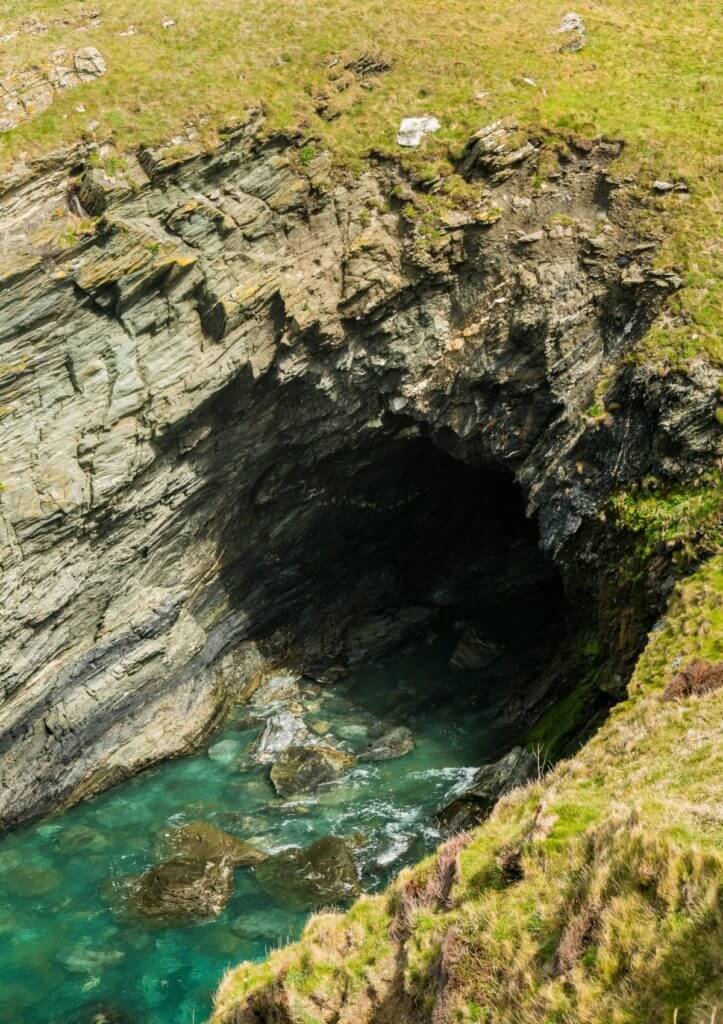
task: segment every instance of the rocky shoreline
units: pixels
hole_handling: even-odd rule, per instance
[[[501,573],[499,552],[469,548],[475,529],[464,499],[471,486],[483,494],[473,511],[484,531],[497,503],[510,508],[513,478],[538,526],[540,543],[595,629],[600,559],[598,517],[614,491],[649,474],[686,480],[710,465],[716,446],[717,374],[703,364],[662,377],[650,366],[620,364],[678,280],[654,267],[655,240],[639,232],[631,190],[608,169],[620,147],[601,139],[571,150],[542,190],[534,182],[546,146],[503,121],[476,133],[460,163],[460,175],[477,186],[473,205],[442,203],[382,161],[355,181],[335,179],[323,154],[302,163],[303,136],[265,134],[261,116],[252,116],[217,151],[182,160],[169,151],[142,151],[111,175],[102,149],[60,157],[6,178],[0,191],[2,258],[0,553],[6,597],[0,610],[0,829],[78,799],[203,741],[260,668],[290,657],[325,666],[347,627],[386,608],[414,607],[419,597],[468,579],[475,561],[491,579],[513,578],[514,543],[508,544]],[[638,650],[643,632],[633,627],[626,639],[602,637],[613,660]],[[591,399],[609,374],[604,417],[588,415]],[[525,546],[522,573],[533,564]]]

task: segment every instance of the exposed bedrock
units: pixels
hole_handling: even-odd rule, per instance
[[[582,415],[602,374],[648,326],[674,279],[651,269],[651,247],[631,227],[631,199],[606,169],[615,148],[604,144],[568,164],[546,192],[532,189],[533,146],[508,164],[513,175],[498,185],[507,136],[500,128],[493,152],[465,160],[469,175],[489,175],[494,217],[449,216],[429,235],[409,216],[395,171],[382,165],[353,182],[333,183],[320,163],[302,170],[297,139],[263,136],[251,122],[214,153],[178,163],[146,151],[124,179],[61,161],[8,179],[0,199],[0,559],[4,589],[0,617],[0,827],[84,795],[202,740],[224,711],[225,700],[275,645],[293,641],[324,658],[323,622],[342,630],[387,608],[439,605],[456,578],[464,590],[476,568],[490,586],[512,586],[517,575],[549,580],[551,557],[563,568],[596,555],[578,541],[613,489],[650,471],[668,477],[693,473],[712,459],[716,376],[705,368],[666,377],[630,364],[612,382],[615,410],[601,424]],[[81,202],[99,219],[90,233],[59,242],[52,232],[53,215]],[[519,514],[519,493],[537,522],[543,555],[530,554],[535,539]]]

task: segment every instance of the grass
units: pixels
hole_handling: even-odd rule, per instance
[[[634,492],[626,491],[614,496],[611,502],[615,524],[633,533],[636,541],[635,558],[640,566],[646,566],[657,547],[666,547],[673,550],[675,562],[686,564],[723,549],[723,474],[719,471],[713,471],[686,485],[664,486],[653,478],[646,479]]]
[[[723,769],[723,690],[675,702],[661,701],[663,687],[681,664],[699,656],[716,662],[723,658],[723,555],[717,556],[676,587],[664,621],[653,630],[630,683],[628,700],[617,706],[596,736],[570,760],[561,762],[548,776],[508,795],[456,856],[452,888],[447,892],[433,882],[446,855],[444,850],[402,874],[383,895],[365,898],[347,914],[322,915],[312,920],[299,943],[276,952],[264,966],[244,964],[228,973],[217,994],[213,1024],[245,1019],[239,1007],[252,1005],[269,1013],[283,1007],[289,1021],[317,1020],[327,1024],[343,1006],[345,1021],[369,1024],[382,1001],[394,1007],[392,1019],[404,1024],[440,1021],[534,1024],[709,1024],[723,1008],[723,813],[720,803],[720,780]]]
[[[101,27],[77,30],[86,5],[58,0],[5,0],[3,34],[31,15],[47,23],[47,34],[23,34],[0,46],[2,74],[42,61],[58,46],[97,45],[108,63],[107,76],[61,95],[49,110],[0,137],[0,167],[24,153],[35,155],[88,134],[88,123],[98,121],[97,139],[114,138],[120,150],[171,139],[191,123],[203,144],[214,144],[218,128],[260,101],[266,106],[270,127],[286,128],[303,123],[340,166],[359,170],[370,150],[393,153],[423,180],[450,173],[454,157],[473,130],[499,116],[514,114],[525,125],[561,133],[606,134],[625,139],[627,146],[615,172],[634,175],[645,190],[655,178],[687,181],[691,194],[670,194],[655,201],[671,223],[660,261],[684,267],[686,287],[645,341],[646,355],[662,362],[683,360],[702,354],[721,362],[720,198],[716,190],[721,112],[721,21],[714,0],[684,0],[672,6],[659,0],[588,0],[576,7],[589,27],[588,44],[580,53],[558,53],[559,38],[552,34],[568,7],[534,0],[428,0],[402,0],[393,6],[380,0],[293,0],[280,4],[272,0],[146,0],[97,0]],[[364,53],[381,53],[393,66],[373,79],[373,88],[353,88],[336,96],[333,85],[343,61]],[[419,151],[402,155],[393,140],[402,115],[436,113],[443,126]],[[317,114],[319,95],[326,92],[342,115],[328,121]],[[312,161],[312,149],[304,148],[300,162]],[[161,27],[165,16],[176,21],[171,29]],[[134,35],[121,36],[132,24]]]

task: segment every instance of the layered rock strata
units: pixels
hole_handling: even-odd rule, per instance
[[[256,641],[314,624],[330,601],[358,614],[401,603],[399,574],[388,570],[420,517],[419,549],[448,542],[433,515],[451,495],[449,462],[460,459],[483,477],[488,467],[514,476],[539,522],[542,547],[564,564],[584,522],[593,520],[612,490],[651,471],[666,477],[693,473],[712,459],[717,378],[704,367],[664,378],[645,366],[629,365],[612,378],[604,421],[584,416],[599,381],[647,328],[676,277],[653,269],[654,242],[634,229],[635,205],[627,184],[608,173],[618,147],[602,141],[574,154],[542,190],[535,184],[541,144],[503,123],[476,134],[460,166],[470,180],[489,184],[477,209],[440,209],[433,219],[395,168],[379,162],[356,180],[337,179],[306,139],[267,134],[253,117],[215,151],[190,157],[148,150],[116,162],[81,149],[11,173],[0,185],[0,551],[4,596],[0,613],[0,828],[99,789],[161,758],[186,750],[212,729],[230,693],[264,662]],[[452,505],[464,507],[462,486]]]

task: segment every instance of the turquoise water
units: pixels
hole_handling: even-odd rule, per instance
[[[358,749],[383,728],[404,725],[414,730],[416,751],[396,761],[357,765],[342,782],[314,795],[287,801],[276,798],[263,767],[250,766],[243,756],[261,728],[244,710],[198,755],[157,767],[80,806],[12,834],[0,841],[0,1021],[27,1024],[86,1024],[102,1009],[131,1024],[201,1024],[210,1012],[212,994],[226,968],[242,960],[263,958],[269,949],[298,935],[308,915],[274,902],[255,882],[253,869],[237,870],[233,897],[219,919],[180,926],[149,924],[127,913],[122,879],[140,873],[158,860],[157,841],[167,827],[201,818],[273,852],[289,845],[305,846],[328,833],[353,838],[362,887],[370,892],[384,885],[401,867],[416,860],[438,842],[433,813],[465,785],[477,764],[515,743],[511,728],[500,725],[483,673],[450,671],[446,666],[449,647],[440,641],[419,651],[393,656],[318,694],[304,696],[306,723],[324,719],[338,739]]]

